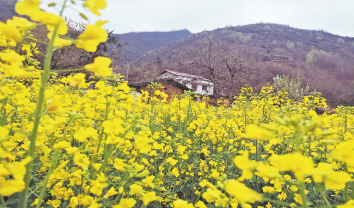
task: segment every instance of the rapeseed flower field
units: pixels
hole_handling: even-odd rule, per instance
[[[59,15],[47,13],[39,9],[40,0],[24,0],[17,3],[15,8],[18,14],[29,16],[32,21],[18,17],[0,24],[0,46],[6,48],[0,52],[0,206],[5,207],[71,207],[87,207],[92,208],[107,207],[120,208],[143,207],[200,207],[258,207],[334,207],[345,208],[354,207],[354,148],[353,107],[338,107],[335,113],[316,114],[315,108],[326,107],[325,99],[318,93],[313,93],[299,102],[289,99],[286,91],[274,92],[271,86],[265,85],[259,93],[254,93],[251,87],[244,87],[231,105],[210,106],[205,99],[201,102],[193,101],[194,93],[188,92],[167,102],[167,95],[160,91],[160,84],[154,83],[150,84],[151,91],[135,97],[122,76],[112,74],[111,61],[108,57],[97,57],[93,63],[85,66],[85,70],[93,73],[94,83],[86,83],[84,74],[78,73],[62,78],[57,78],[56,73],[49,69],[53,50],[73,44],[90,52],[95,51],[99,43],[106,41],[107,33],[102,27],[105,21],[86,26],[86,30],[75,41],[64,37],[68,29],[61,15],[70,1],[63,0]],[[47,25],[49,41],[43,69],[37,66],[39,62],[30,57],[37,52],[35,39],[31,36],[30,30],[42,24]],[[104,0],[87,0],[83,5],[97,15],[107,6]],[[94,84],[96,89],[87,89],[90,84]]]

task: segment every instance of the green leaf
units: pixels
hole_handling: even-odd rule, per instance
[[[314,189],[315,191],[320,193],[326,191],[326,187],[325,187],[324,183],[316,183]]]

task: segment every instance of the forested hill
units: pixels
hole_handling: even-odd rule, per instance
[[[130,78],[135,80],[151,78],[160,70],[167,69],[196,74],[203,74],[210,77],[209,69],[204,66],[208,65],[205,57],[210,54],[214,60],[208,63],[213,65],[218,79],[220,83],[219,90],[227,94],[231,86],[228,86],[229,74],[224,59],[228,57],[238,57],[242,59],[248,68],[256,70],[248,70],[248,74],[238,73],[233,84],[237,89],[231,93],[237,93],[241,86],[249,84],[257,89],[266,82],[272,83],[272,78],[278,75],[286,75],[295,77],[300,76],[304,86],[309,85],[310,91],[314,90],[322,92],[332,106],[341,105],[354,105],[354,54],[354,38],[338,36],[322,30],[306,30],[294,28],[286,25],[258,23],[250,25],[220,28],[212,31],[206,31],[192,35],[187,38],[154,51],[139,59],[134,61]]]
[[[123,64],[128,63],[134,60],[141,58],[154,50],[164,47],[175,42],[186,38],[193,34],[187,30],[176,30],[178,31],[160,32],[134,32],[122,34],[115,34],[119,39],[120,43],[125,44],[124,47],[120,48],[122,52],[119,57],[122,60],[117,64]]]

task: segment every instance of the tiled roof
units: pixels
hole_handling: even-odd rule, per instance
[[[170,70],[165,70],[158,75],[160,75],[167,72],[178,76],[188,77],[198,79],[202,79],[207,81],[211,81],[210,80],[200,76],[190,74],[178,72]]]

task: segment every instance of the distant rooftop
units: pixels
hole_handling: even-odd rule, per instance
[[[158,75],[160,75],[167,72],[178,76],[188,77],[198,79],[202,79],[208,81],[210,80],[203,77],[195,75],[185,73],[169,70],[165,70]]]

